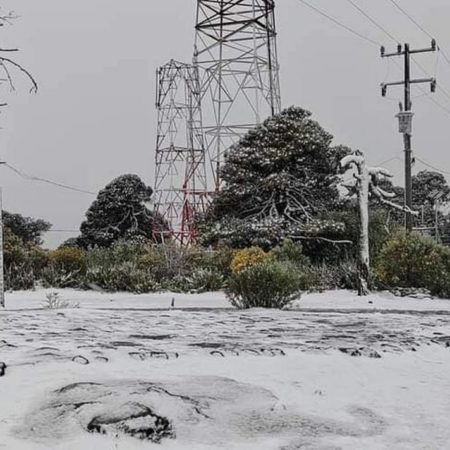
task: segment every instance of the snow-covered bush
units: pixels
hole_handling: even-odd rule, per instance
[[[60,248],[49,253],[50,264],[54,266],[58,269],[65,272],[76,272],[81,273],[85,272],[87,264],[85,251],[78,248]]]
[[[133,262],[137,263],[140,257],[147,254],[148,248],[144,245],[142,243],[130,241],[121,240],[116,242],[109,248],[96,248],[88,250],[86,254],[88,267],[98,267],[102,266],[106,267],[111,266],[115,266],[124,262]]]
[[[138,259],[139,268],[149,270],[157,281],[163,284],[171,283],[175,278],[179,279],[191,276],[196,270],[204,269],[215,268],[215,253],[198,247],[188,248],[182,248],[172,243],[167,245],[159,245],[147,246],[144,253]]]
[[[309,283],[309,289],[321,291],[326,290],[344,289],[357,290],[358,286],[358,270],[356,260],[347,260],[331,264],[325,263],[309,266],[306,270],[307,279]]]
[[[86,254],[83,250],[76,248],[62,247],[48,253],[49,263],[41,272],[41,280],[46,286],[58,288],[65,288],[69,287],[76,288],[83,288],[85,284],[85,277],[87,266]]]
[[[191,275],[177,275],[172,279],[167,281],[164,287],[173,292],[196,293],[218,291],[224,288],[226,283],[225,277],[217,269],[211,268],[202,268],[194,270]]]
[[[96,286],[110,292],[119,291],[124,291],[138,293],[142,293],[153,292],[160,289],[160,285],[155,278],[151,268],[142,265],[141,258],[145,257],[152,248],[147,245],[139,242],[127,241],[118,241],[109,248],[100,248],[92,249],[87,252],[87,265],[86,278],[85,282],[87,286]]]
[[[215,269],[226,278],[231,274],[231,263],[233,259],[235,254],[235,250],[230,247],[226,246],[222,246],[217,249],[213,252],[212,267]]]
[[[42,270],[48,265],[48,253],[35,244],[30,242],[25,242],[11,231],[8,227],[4,227],[4,262],[5,284],[7,289],[13,290],[32,289],[35,285],[36,281],[41,277]]]
[[[388,288],[401,287],[426,288],[434,295],[445,297],[450,296],[450,249],[438,244],[433,240],[414,233],[410,234],[402,232],[394,235],[392,239],[388,241],[381,251],[375,266],[375,273],[378,280],[381,285]]]
[[[228,298],[233,306],[242,309],[246,309],[255,307],[272,308],[282,308],[286,306],[294,300],[300,297],[303,280],[302,273],[293,265],[288,263],[268,261],[248,267],[233,273],[229,278],[226,293]]]
[[[149,271],[140,269],[135,263],[129,261],[112,266],[101,266],[87,269],[86,282],[89,287],[98,287],[109,292],[125,291],[140,294],[158,291],[162,288],[154,279]]]

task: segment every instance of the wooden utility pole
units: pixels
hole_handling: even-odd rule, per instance
[[[431,43],[431,47],[422,49],[410,49],[410,44],[398,45],[397,52],[387,54],[384,47],[381,48],[381,57],[391,57],[404,56],[404,80],[398,82],[382,83],[382,96],[386,95],[388,86],[396,86],[400,85],[404,86],[404,102],[399,114],[397,116],[399,120],[400,127],[400,131],[403,135],[404,139],[405,165],[405,225],[408,232],[412,231],[413,226],[412,219],[412,149],[411,141],[412,131],[412,118],[413,118],[411,98],[411,84],[431,83],[431,92],[435,92],[436,88],[436,78],[411,79],[411,55],[419,53],[435,52],[438,48],[434,38]]]

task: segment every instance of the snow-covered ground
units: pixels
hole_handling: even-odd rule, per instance
[[[61,299],[74,304],[79,303],[83,308],[98,309],[165,309],[170,308],[172,299],[175,299],[175,309],[181,309],[200,308],[204,309],[225,308],[232,309],[223,292],[216,292],[200,294],[190,294],[162,293],[135,295],[128,293],[107,293],[91,291],[81,291],[69,289],[60,290],[56,289],[50,290],[39,289],[35,291],[19,291],[6,294],[6,304],[7,310],[29,309],[40,308],[46,303],[46,294],[54,292],[59,293]],[[354,292],[342,290],[343,291],[327,291],[323,293],[311,293],[303,294],[301,300],[292,305],[294,309],[309,310],[352,310],[413,311],[450,311],[450,300],[434,299],[399,298],[388,292],[376,293],[368,297],[360,297]]]
[[[401,299],[380,293],[364,300],[346,291],[306,295],[290,311],[238,310],[231,309],[222,293],[196,295],[162,294],[138,296],[59,290],[61,299],[80,306],[74,309],[42,310],[46,291],[8,294],[6,310],[0,312],[0,360],[7,364],[5,375],[0,378],[0,449],[21,450],[141,449],[145,448],[211,450],[377,449],[449,449],[450,432],[450,301]],[[175,297],[175,309],[169,307]]]

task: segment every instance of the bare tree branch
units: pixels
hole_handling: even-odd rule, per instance
[[[32,89],[31,87],[30,92],[35,93],[38,91],[38,85],[36,81],[29,71],[27,70],[21,65],[10,59],[11,58],[0,57],[0,64],[4,69],[8,78],[11,88],[15,91],[14,83],[13,85],[11,74],[10,76],[9,70],[6,64],[10,64],[21,72],[26,75],[26,76],[32,84]]]
[[[310,237],[306,236],[290,235],[289,237],[293,239],[306,240],[313,240],[322,241],[334,244],[339,244],[339,245],[343,244],[352,245],[354,244],[354,242],[349,240],[335,240],[327,238],[321,237]]]

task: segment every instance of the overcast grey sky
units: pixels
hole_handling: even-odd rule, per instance
[[[30,174],[95,191],[120,174],[136,173],[153,186],[156,117],[154,107],[155,69],[172,58],[188,62],[192,57],[196,0],[3,0],[4,9],[11,9],[21,16],[13,26],[2,28],[2,46],[21,47],[19,59],[34,74],[40,86],[38,95],[28,95],[25,85],[19,84],[22,90],[8,98],[10,106],[0,117],[0,138],[1,154],[9,163]],[[277,0],[277,13],[283,106],[299,105],[312,111],[316,119],[335,136],[335,142],[364,150],[373,164],[395,157],[401,158],[402,143],[395,117],[402,91],[394,87],[388,94],[392,99],[381,99],[379,85],[381,81],[402,79],[401,69],[379,57],[379,49],[357,38],[306,8],[297,0]],[[56,229],[77,229],[93,197],[23,180],[3,167],[0,182],[4,188],[4,207],[9,210],[49,220]],[[449,139],[450,135],[450,97],[439,91],[435,97],[449,112],[442,110],[423,95],[413,100],[416,115],[413,140],[413,146],[417,156],[450,173]],[[403,16],[389,0],[353,0],[402,41],[421,47],[429,46],[429,38]],[[446,0],[396,0],[436,36],[439,44],[450,54],[450,2]],[[354,9],[347,0],[308,0],[372,39],[395,48],[395,44]],[[432,76],[438,69],[438,80],[450,96],[450,67],[441,56],[438,66],[436,55],[417,57]],[[402,161],[398,159],[385,164],[401,181]],[[52,232],[47,245],[54,246],[71,235]],[[420,163],[415,166],[416,171],[426,168]]]

